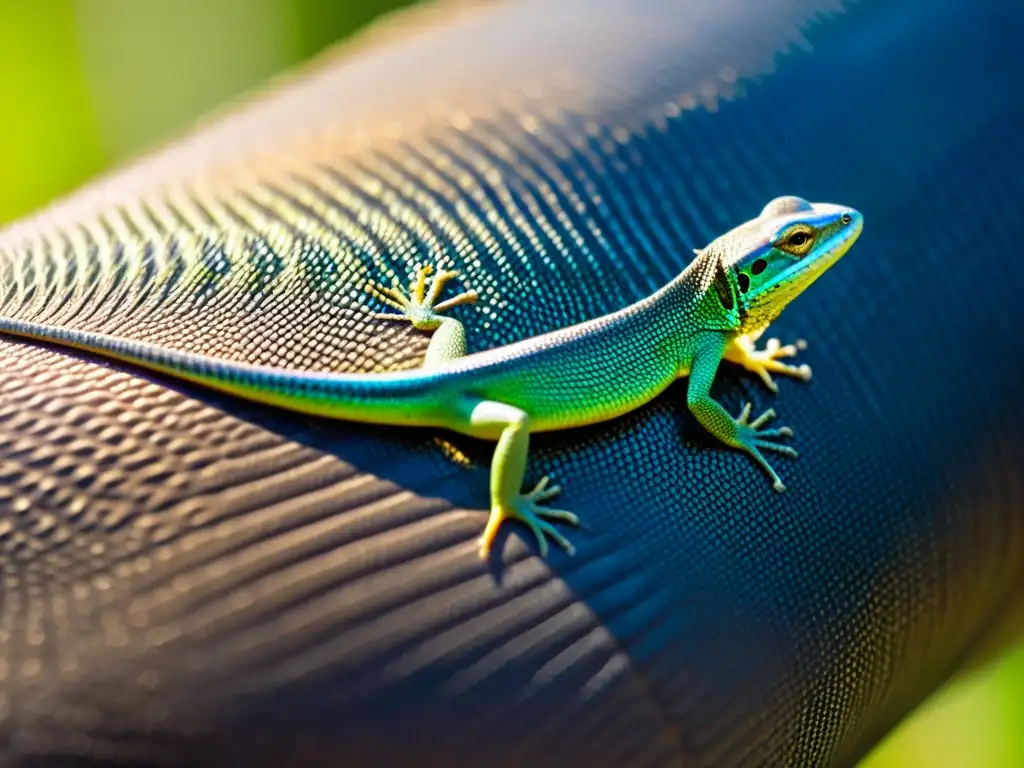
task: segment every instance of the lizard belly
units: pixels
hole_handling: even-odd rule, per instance
[[[610,420],[626,414],[642,406],[654,398],[670,385],[671,379],[656,388],[613,402],[604,403],[587,408],[576,408],[569,404],[563,411],[542,411],[536,414],[530,414],[530,433],[546,432],[585,426]]]
[[[533,371],[528,369],[482,386],[474,394],[485,399],[504,403],[519,408],[529,416],[529,429],[531,433],[560,430],[607,421],[632,411],[653,399],[673,382],[677,375],[674,367],[654,360],[626,362],[622,365],[609,364],[603,368],[598,365],[586,367],[568,364],[557,370]]]

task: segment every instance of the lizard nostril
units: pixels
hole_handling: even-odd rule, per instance
[[[850,224],[852,221],[852,215],[848,212],[844,212],[840,217],[842,224]]]

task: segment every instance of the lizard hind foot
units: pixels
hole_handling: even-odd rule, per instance
[[[481,559],[487,559],[501,525],[508,520],[515,520],[526,526],[535,537],[541,557],[546,557],[549,548],[548,539],[552,540],[571,556],[575,553],[575,549],[565,536],[553,525],[552,521],[563,522],[573,526],[579,526],[579,519],[575,514],[566,510],[543,507],[539,505],[555,496],[561,491],[558,485],[550,485],[550,476],[544,476],[531,491],[518,495],[509,503],[493,506],[486,528],[481,538],[479,551]]]
[[[418,265],[407,291],[399,286],[396,278],[390,287],[369,281],[365,286],[365,290],[388,306],[398,310],[399,314],[385,313],[373,313],[375,317],[382,319],[404,319],[420,330],[432,330],[437,328],[441,320],[441,314],[452,308],[463,304],[475,302],[478,298],[477,291],[468,290],[441,302],[437,301],[446,283],[460,274],[456,271],[443,269],[435,272],[435,268],[429,264]]]

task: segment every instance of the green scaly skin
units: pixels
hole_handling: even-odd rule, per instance
[[[681,376],[690,376],[686,404],[702,425],[724,444],[745,452],[769,474],[777,491],[785,487],[762,453],[767,450],[795,457],[797,451],[776,441],[793,435],[789,428],[765,428],[775,415],[772,409],[751,421],[749,403],[736,418],[708,395],[722,358],[755,371],[774,392],[773,372],[809,379],[810,369],[781,362],[802,348],[802,342],[784,346],[774,339],[761,351],[753,344],[783,308],[850,248],[862,230],[862,217],[856,210],[831,204],[812,204],[795,197],[781,197],[768,204],[759,216],[711,242],[682,273],[655,294],[617,312],[574,326],[468,357],[464,327],[444,311],[477,298],[471,290],[441,303],[436,300],[454,272],[440,271],[428,288],[431,267],[420,267],[408,294],[399,287],[367,286],[369,291],[400,314],[376,313],[378,317],[406,321],[433,334],[422,370],[367,375],[307,373],[235,363],[107,335],[0,317],[1,332],[44,340],[114,358],[258,402],[325,417],[380,424],[442,428],[497,442],[491,469],[491,513],[480,544],[481,557],[487,557],[501,524],[510,518],[524,523],[535,535],[542,555],[547,553],[549,537],[571,554],[574,548],[551,522],[579,523],[572,512],[540,506],[560,491],[544,476],[530,492],[523,493],[530,433],[565,429],[613,419],[648,402]]]

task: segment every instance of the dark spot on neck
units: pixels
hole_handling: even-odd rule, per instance
[[[759,258],[752,263],[751,270],[752,275],[759,275],[765,270],[767,266],[767,262],[763,259]]]
[[[727,271],[720,258],[716,264],[713,282],[713,286],[725,311],[732,311],[735,305],[734,296],[734,291],[730,283]]]
[[[738,274],[737,280],[739,288],[742,293],[746,293],[750,286],[750,276],[742,272]]]

